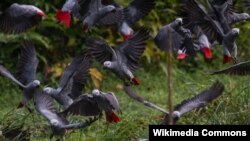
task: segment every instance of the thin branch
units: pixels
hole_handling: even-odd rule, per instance
[[[168,99],[169,115],[169,125],[173,125],[173,115],[172,117],[173,109],[173,95],[172,90],[173,92],[172,76],[172,55],[173,57],[172,53],[173,51],[172,42],[172,37],[171,32],[169,26],[167,29],[167,35],[169,35],[167,41],[169,41],[168,43],[168,47],[169,47],[167,51],[167,83],[168,95]]]

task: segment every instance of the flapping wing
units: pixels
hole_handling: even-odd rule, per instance
[[[203,107],[213,100],[215,99],[222,94],[224,90],[224,85],[220,82],[218,81],[214,83],[209,89],[205,90],[199,94],[189,99],[185,100],[176,106],[174,110],[177,111],[179,111],[180,115],[182,115],[194,109],[200,108]]]
[[[69,95],[73,100],[80,96],[82,93],[82,89],[83,91],[84,87],[86,84],[89,77],[89,72],[91,57],[90,55],[85,55],[85,56],[77,71],[76,72],[73,77],[73,83],[72,87],[71,94]]]
[[[102,8],[102,4],[101,0],[93,0],[95,1],[91,0],[90,7],[90,11],[88,12],[92,12],[90,13],[98,11],[100,7],[101,8]]]
[[[85,120],[85,121],[81,123],[77,123],[73,124],[62,125],[61,128],[69,130],[70,129],[80,129],[85,128],[89,126],[93,123],[99,119],[99,117],[93,117],[95,118],[91,118],[87,120]]]
[[[159,111],[165,114],[167,114],[169,113],[162,108],[146,100],[142,97],[137,94],[132,88],[132,87],[126,84],[123,86],[123,88],[124,90],[127,95],[131,98],[141,103],[146,106]]]
[[[107,26],[117,24],[122,22],[122,20],[123,22],[125,18],[125,14],[123,10],[124,9],[118,8],[117,8],[115,12],[110,12],[104,16],[104,17],[97,21],[99,22],[96,24],[103,26]]]
[[[133,27],[136,22],[142,18],[148,15],[152,9],[153,9],[155,5],[155,1],[153,0],[133,0],[125,10],[126,19],[126,23],[127,22],[129,26]]]
[[[32,42],[30,41],[26,41],[22,44],[21,53],[18,64],[16,77],[22,84],[26,85],[31,82],[35,80],[36,78],[36,73],[37,67],[39,62],[37,57],[36,54],[35,48]]]
[[[249,15],[246,13],[235,13],[234,10],[234,6],[236,1],[230,0],[213,0],[211,3],[211,5],[216,6],[221,6],[226,5],[227,7],[225,13],[224,12],[225,18],[226,18],[228,23],[231,24],[232,24],[246,20],[250,19],[249,18]]]
[[[25,32],[25,31],[33,26],[38,24],[38,23],[43,19],[35,14],[34,11],[28,9],[24,9],[24,8],[14,4],[7,9],[6,9],[0,17],[0,31],[7,33],[18,33]]]
[[[77,2],[73,9],[72,14],[77,18],[81,20],[85,20],[83,19],[87,16],[90,9],[90,6],[91,0],[78,0],[78,4]]]
[[[137,32],[130,38],[122,43],[119,47],[118,50],[123,53],[127,57],[128,61],[127,63],[130,70],[135,71],[135,70],[138,66],[138,62],[144,51],[146,47],[146,42],[149,37],[149,30],[145,29],[147,28],[142,28]]]
[[[110,102],[110,103],[114,109],[115,110],[118,112],[120,111],[120,106],[118,101],[115,95],[113,94],[115,93],[109,92],[105,94],[102,95]]]
[[[112,48],[103,40],[92,37],[91,37],[87,39],[86,45],[87,45],[92,56],[93,57],[102,64],[106,61],[111,61],[113,53]]]
[[[61,78],[59,83],[59,87],[63,89],[69,82],[72,77],[77,70],[78,68],[82,62],[84,58],[85,53],[81,53],[81,54],[77,56],[73,59],[71,63],[65,70]]]
[[[193,44],[192,34],[190,30],[183,27],[180,27],[180,29],[178,31],[179,34],[183,36],[184,39],[182,43],[182,47],[185,47],[187,51],[187,54],[192,55],[193,55],[197,52],[195,52],[194,42]],[[178,39],[174,39],[172,40],[176,40]],[[177,37],[172,37],[175,38]]]
[[[196,0],[189,0],[183,4],[182,11],[182,15],[187,16],[183,18],[185,22],[186,20],[185,27],[192,29],[194,25],[197,25],[201,27],[203,31],[208,37],[211,43],[214,43],[215,41],[222,42],[224,33],[222,28],[218,22],[212,19],[200,5]]]
[[[169,39],[173,39],[171,40],[172,42],[173,50],[177,51],[180,47],[183,42],[184,38],[177,33],[174,29],[168,26],[164,26],[158,33],[154,39],[154,41],[158,48],[162,50],[169,51],[170,48],[169,45],[170,42]]]
[[[80,96],[75,100],[73,104],[60,114],[65,115],[71,114],[73,115],[90,116],[96,116],[100,114],[101,112],[98,107],[97,103],[92,99],[94,98],[88,95],[82,95]]]
[[[52,120],[56,120],[60,122],[61,123],[65,123],[67,122],[66,119],[65,119],[57,114],[56,107],[55,109],[53,98],[49,95],[45,93],[40,89],[36,89],[36,91],[34,97],[34,102],[37,112],[38,112],[43,116],[50,122]]]
[[[4,66],[0,65],[0,75],[1,75],[11,80],[17,84],[22,87],[26,87],[14,77]]]
[[[212,74],[222,74],[237,75],[242,75],[240,76],[250,75],[250,61],[246,61],[248,62],[244,62],[228,67],[228,68],[213,72]]]

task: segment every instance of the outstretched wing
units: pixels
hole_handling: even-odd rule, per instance
[[[87,16],[90,9],[90,6],[91,0],[78,0],[78,1],[75,5],[72,11],[72,14],[77,18],[81,20],[85,20],[83,19]]]
[[[214,43],[215,41],[222,42],[224,33],[222,28],[219,23],[211,18],[196,0],[190,0],[184,2],[182,8],[182,13],[184,21],[186,21],[184,26],[190,29],[193,29],[195,25],[197,25],[201,27],[203,31],[208,37],[211,43]]]
[[[112,12],[110,12],[104,16],[104,17],[99,20],[98,21],[98,25],[105,26],[117,24],[122,22],[122,20],[123,22],[125,18],[125,14],[123,10],[124,9],[118,8],[116,8],[116,11]]]
[[[113,52],[110,46],[103,40],[92,37],[91,37],[87,39],[86,45],[87,45],[92,56],[98,61],[102,64],[106,61],[111,61]]]
[[[155,5],[155,1],[153,0],[133,0],[129,5],[126,9],[125,7],[125,12],[126,22],[127,22],[129,26],[133,27],[136,22],[142,18],[148,15],[152,9],[153,9]]]
[[[85,84],[86,84],[89,77],[89,72],[91,57],[90,55],[86,54],[83,60],[75,74],[74,73],[73,79],[73,83],[71,91],[71,94],[69,95],[73,100],[80,96],[82,94],[82,90],[84,89]]]
[[[99,119],[99,117],[96,117],[92,118],[88,118],[90,119],[83,121],[85,122],[72,124],[62,125],[61,128],[69,130],[70,129],[80,129],[85,128],[89,126],[93,123]]]
[[[96,116],[100,114],[101,112],[98,107],[97,103],[92,99],[94,98],[88,95],[82,95],[78,97],[71,106],[69,106],[66,110],[61,113],[61,114],[65,116],[66,115],[70,114],[74,115],[89,116]]]
[[[176,106],[174,110],[177,111],[182,115],[194,109],[200,108],[203,107],[213,100],[215,99],[222,94],[224,90],[224,85],[220,82],[218,81],[214,83],[209,89],[205,90],[199,94],[189,99],[185,100]]]
[[[120,110],[120,106],[118,101],[115,95],[113,94],[115,93],[109,92],[105,94],[102,94],[102,96],[104,96],[109,102],[111,104],[115,111],[119,112]]]
[[[36,73],[37,67],[39,62],[37,57],[36,55],[36,51],[32,41],[24,41],[23,45],[22,43],[21,54],[18,63],[16,78],[23,84],[26,85],[30,83],[36,79]]]
[[[6,9],[0,17],[0,30],[1,32],[10,33],[19,33],[24,32],[28,29],[37,24],[41,21],[42,17],[35,15],[38,14],[34,12],[34,11],[24,7],[22,7],[16,4],[12,4],[9,8]]]
[[[118,50],[123,53],[127,57],[128,61],[127,63],[130,70],[135,71],[135,70],[138,66],[138,62],[146,47],[146,42],[149,37],[149,30],[145,28],[142,28],[137,32],[130,38],[122,43],[119,47]]]
[[[73,59],[71,63],[65,70],[61,78],[59,83],[59,87],[63,89],[65,87],[66,87],[67,84],[70,83],[70,80],[74,74],[75,73],[82,62],[84,58],[85,54],[86,53],[81,53],[81,54],[77,56]]]
[[[22,87],[26,87],[14,77],[4,66],[0,65],[0,75],[1,75],[11,80],[17,84]]]
[[[212,74],[223,74],[236,75],[240,75],[244,76],[246,75],[250,75],[250,61],[246,61],[248,62],[243,62],[229,67],[218,71],[213,72]]]
[[[130,85],[125,84],[123,87],[124,90],[127,95],[131,98],[141,103],[146,106],[159,111],[165,114],[168,114],[168,112],[164,109],[146,100],[142,97],[137,94],[132,88]]]
[[[38,112],[48,120],[49,122],[53,120],[57,120],[60,123],[67,123],[68,121],[59,115],[58,116],[57,111],[54,104],[53,98],[49,95],[45,93],[39,88],[37,89],[36,89],[34,97],[34,104],[37,111]]]

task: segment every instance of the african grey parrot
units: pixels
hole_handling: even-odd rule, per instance
[[[97,89],[95,89],[89,94],[82,95],[77,98],[72,105],[69,106],[66,110],[61,113],[61,115],[65,116],[69,114],[85,116],[96,116],[102,114],[103,110],[104,111],[107,122],[112,122],[116,123],[120,121],[120,119],[116,114],[115,112],[120,112],[120,108],[118,100],[112,92],[108,92],[106,93],[102,92]]]
[[[122,43],[118,48],[114,50],[113,48],[109,46],[106,42],[100,39],[94,38],[92,37],[87,39],[87,45],[91,54],[102,64],[104,65],[104,67],[109,69],[114,73],[121,79],[124,81],[128,81],[135,85],[139,85],[140,81],[133,75],[133,73],[137,68],[139,59],[143,53],[146,47],[146,42],[149,37],[149,32],[146,28],[142,28],[130,38]]]
[[[248,62],[242,62],[229,67],[218,71],[213,72],[212,74],[222,74],[237,75],[243,76],[248,75],[250,75],[250,61],[246,61]]]
[[[190,1],[186,0],[182,0],[181,5],[181,6],[179,14],[183,19],[183,25],[184,27],[189,29],[194,35],[194,37],[197,39],[194,42],[196,52],[197,51],[201,51],[204,55],[205,58],[209,60],[212,58],[212,53],[211,49],[212,47],[207,36],[203,31],[202,29],[197,23],[190,20],[188,12],[187,13],[188,7],[185,5]],[[202,6],[204,5],[198,5],[203,9],[205,9],[206,8]]]
[[[46,94],[43,90],[39,89],[36,89],[34,97],[34,104],[37,111],[38,112],[47,119],[54,133],[60,135],[64,135],[66,131],[66,130],[73,129],[85,128],[85,127],[89,126],[98,119],[97,117],[87,120],[81,123],[71,124],[69,122],[66,118],[57,113],[57,111],[55,107],[53,99],[50,95]]]
[[[224,85],[221,82],[217,81],[211,86],[211,87],[207,89],[195,96],[191,98],[185,100],[180,103],[181,104],[176,105],[172,114],[173,119],[175,124],[180,117],[184,114],[189,112],[195,109],[197,109],[201,108],[205,106],[210,102],[217,98],[218,97],[223,94],[224,89]],[[164,120],[164,124],[169,124],[169,114],[166,114]]]
[[[90,65],[90,57],[86,54],[88,53],[84,53],[74,58],[72,62],[65,70],[62,77],[61,77],[58,88],[55,89],[53,88],[48,87],[44,88],[44,90],[47,94],[51,95],[54,99],[66,109],[67,108],[71,105],[76,98],[82,94],[82,91],[88,79],[88,73]]]
[[[185,7],[186,7],[187,12],[189,20],[194,22],[200,26],[209,39],[212,44],[216,41],[218,41],[222,46],[224,57],[223,63],[229,63],[232,57],[236,63],[237,61],[237,46],[235,42],[236,36],[237,38],[239,34],[239,30],[238,28],[230,29],[229,24],[226,20],[225,22],[225,16],[222,16],[224,15],[220,13],[221,21],[217,21],[213,19],[206,12],[200,5],[197,1],[193,0],[189,0]]]
[[[115,7],[112,5],[103,5],[101,2],[101,0],[67,0],[63,6],[61,10],[57,11],[56,17],[58,21],[63,22],[68,27],[70,26],[71,16],[71,14],[83,22],[83,29],[85,32],[89,30],[87,29],[98,22],[101,22],[105,24],[105,22],[102,22],[102,19],[107,16],[110,14],[108,13],[113,13],[110,19],[109,24],[114,23],[112,24],[119,22],[123,17],[123,12],[115,12]]]
[[[19,33],[24,32],[30,28],[38,24],[39,24],[42,19],[43,16],[45,16],[44,12],[38,8],[32,5],[19,4],[15,3],[8,8],[0,15],[0,32],[11,33]]]
[[[210,0],[211,2],[208,1],[209,9],[209,14],[213,19],[218,21],[221,25],[221,27],[223,30],[224,34],[228,34],[231,30],[230,25],[236,23],[240,22],[244,20],[249,20],[250,18],[249,14],[245,13],[238,13],[234,12],[234,2],[236,2],[237,1],[229,0]],[[224,54],[229,57],[231,56],[227,54],[230,54],[232,51],[232,46],[233,48],[237,48],[237,47],[236,43],[231,43],[227,41],[227,49],[224,49]],[[235,60],[233,61],[237,62],[237,58],[235,57],[237,53],[237,49],[234,49],[234,56],[233,56]],[[230,38],[227,40],[235,40],[229,37]],[[240,31],[236,29],[237,30],[236,32]]]
[[[2,66],[0,66],[0,74],[11,80],[20,86],[24,94],[22,100],[18,106],[18,108],[22,108],[23,106],[27,107],[29,111],[32,111],[27,106],[26,103],[33,98],[34,92],[39,86],[40,85],[40,81],[38,80],[36,80],[36,72],[39,60],[38,62],[38,60],[36,56],[36,52],[32,42],[30,41],[25,41],[21,49],[21,54],[18,62],[17,73],[16,77],[13,76],[7,69]]]
[[[160,50],[170,51],[170,43],[172,46],[172,50],[175,52],[177,52],[177,59],[178,59],[182,60],[186,58],[186,51],[189,55],[193,55],[195,51],[194,52],[194,47],[190,30],[183,27],[182,26],[182,18],[177,18],[177,19],[169,24],[162,27],[156,36],[155,35],[154,41],[158,48],[162,49]]]
[[[128,6],[124,8],[120,5],[119,5],[113,0],[102,0],[102,3],[105,5],[110,4],[108,5],[113,5],[115,6],[117,10],[121,10],[124,11],[125,15],[125,18],[119,24],[119,30],[121,34],[122,34],[124,39],[128,39],[129,38],[134,34],[134,30],[132,29],[135,25],[136,22],[148,15],[155,5],[155,0],[133,0]],[[107,18],[109,18],[108,16]]]
[[[216,19],[214,20],[219,20],[218,17],[216,17],[219,12],[222,12],[225,17],[227,22],[230,24],[232,24],[240,22],[245,20],[249,20],[250,18],[249,14],[247,13],[238,13],[234,12],[234,3],[237,1],[229,0],[207,0],[208,6],[208,12],[210,16],[213,16],[211,17]]]
[[[199,26],[195,26],[193,30],[193,31],[197,38],[199,48],[203,53],[205,58],[209,60],[212,59],[212,54],[211,47],[212,47],[211,43],[210,43],[208,38],[201,28]]]

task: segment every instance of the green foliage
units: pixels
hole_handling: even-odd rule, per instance
[[[33,4],[44,10],[47,16],[38,27],[32,29],[25,33],[18,35],[7,35],[0,32],[0,63],[13,70],[16,68],[16,63],[19,54],[20,44],[24,39],[29,39],[34,41],[40,62],[38,77],[43,83],[51,86],[56,84],[56,79],[58,79],[65,67],[75,55],[86,48],[85,43],[86,37],[91,36],[99,36],[103,38],[113,45],[117,45],[123,41],[122,37],[118,34],[116,28],[104,28],[94,27],[89,34],[81,32],[81,22],[76,19],[73,20],[72,27],[68,29],[61,24],[57,23],[55,17],[56,10],[60,8],[65,0],[55,0],[51,1],[45,0],[9,0],[0,2],[0,12],[14,2],[20,3]],[[217,78],[226,84],[226,91],[224,95],[203,110],[191,112],[180,120],[180,124],[250,124],[250,100],[250,94],[249,77],[244,78],[224,76],[212,76],[208,75],[209,71],[218,69],[222,67],[222,52],[220,47],[217,46],[213,48],[214,59],[207,63],[199,53],[194,60],[187,60],[183,62],[174,61],[174,72],[173,76],[174,96],[174,103],[177,103],[200,92],[212,84]],[[115,91],[122,107],[121,123],[117,124],[106,125],[104,120],[102,119],[90,127],[82,130],[78,130],[66,135],[65,140],[135,140],[141,138],[147,138],[148,134],[148,124],[159,124],[163,116],[162,114],[145,107],[137,102],[132,100],[119,89],[121,84],[111,73],[102,71],[104,75],[105,82],[102,87],[102,91]],[[45,119],[34,111],[31,115],[24,109],[17,110],[15,108],[21,97],[21,91],[13,84],[0,76],[0,88],[1,92],[0,105],[0,130],[7,126],[11,128],[18,126],[23,126],[22,131],[28,131],[30,140],[48,140],[51,133],[48,123]],[[134,88],[140,95],[162,107],[166,107],[167,97],[165,73],[161,66],[165,67],[166,54],[157,49],[152,39],[148,41],[147,48],[141,60],[140,67],[136,75],[142,80],[142,86]],[[138,23],[137,27],[141,26],[145,26],[149,28],[153,38],[163,25],[167,24],[176,18],[178,7],[177,0],[156,0],[156,8],[145,18]],[[234,26],[241,29],[240,37],[237,41],[239,49],[239,59],[242,61],[249,60],[250,50],[250,44],[249,35],[250,23],[245,22]],[[124,0],[116,0],[120,3],[125,5],[130,1]],[[242,11],[242,6],[238,3],[237,10]],[[90,91],[93,86],[89,86],[86,90]]]

